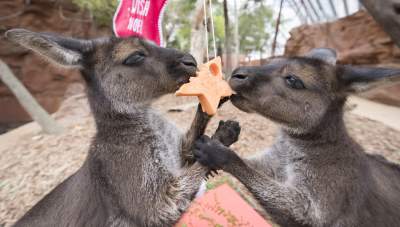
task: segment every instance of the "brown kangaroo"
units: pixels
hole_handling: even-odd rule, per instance
[[[172,124],[151,109],[151,102],[161,96],[175,91],[196,72],[196,62],[192,56],[173,49],[161,48],[136,36],[124,39],[112,37],[90,40],[73,39],[45,33],[37,33],[22,29],[12,29],[5,34],[7,38],[37,53],[60,66],[79,69],[86,83],[88,100],[95,119],[97,132],[92,141],[87,158],[79,170],[59,185],[32,208],[17,222],[14,226],[83,226],[87,227],[112,226],[171,226],[178,220],[198,191],[207,172],[206,168],[194,162],[191,150],[193,142],[203,133],[210,118],[198,108],[196,115],[189,131],[184,135]],[[234,123],[222,122],[215,138],[234,142],[223,135],[231,135],[231,127],[238,127]]]
[[[213,170],[221,169],[230,173],[242,182],[253,194],[273,220],[282,226],[306,226],[323,227],[327,226],[344,227],[362,226],[367,227],[388,227],[400,225],[400,166],[389,162],[381,156],[367,154],[348,134],[343,119],[343,108],[348,94],[370,86],[376,82],[400,76],[400,69],[364,68],[336,64],[336,54],[334,50],[321,48],[313,50],[304,57],[278,58],[263,66],[255,67],[242,67],[235,70],[230,80],[231,87],[237,94],[231,98],[233,105],[246,112],[255,112],[279,124],[282,128],[272,147],[256,156],[248,159],[242,159],[231,150],[217,141],[204,136],[196,142],[194,154],[197,160],[202,164]]]

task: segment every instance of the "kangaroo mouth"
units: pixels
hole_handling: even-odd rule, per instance
[[[183,85],[187,83],[189,83],[190,79],[190,77],[197,75],[195,73],[193,74],[188,74],[182,77],[177,80],[177,84],[175,90],[176,91]]]
[[[230,100],[233,102],[234,101],[238,101],[246,99],[241,95],[239,93],[235,93],[230,96]]]
[[[240,94],[241,93],[237,93],[230,96],[230,100],[233,105],[239,109],[245,112],[250,113],[254,111],[250,108],[250,106],[251,105],[248,99]]]
[[[177,81],[178,83],[178,88],[182,86],[184,84],[189,83],[190,79],[190,75],[189,77],[182,78]]]
[[[190,79],[190,77],[195,77],[197,76],[196,71],[197,73],[197,68],[194,67],[189,70],[184,70],[186,71],[181,77],[177,79],[177,86],[176,90],[177,90],[184,84],[189,83]]]

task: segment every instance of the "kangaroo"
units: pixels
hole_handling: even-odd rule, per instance
[[[83,226],[87,227],[112,226],[171,226],[176,222],[199,190],[208,170],[194,161],[191,149],[196,138],[203,134],[210,117],[198,108],[191,126],[187,133],[183,134],[172,124],[151,109],[151,103],[160,96],[176,91],[182,84],[188,82],[190,77],[196,74],[196,61],[192,56],[173,49],[161,48],[139,37],[122,38],[110,37],[88,40],[73,39],[52,34],[31,32],[23,29],[11,29],[6,34],[7,38],[35,52],[60,66],[79,69],[85,82],[89,103],[96,122],[96,134],[92,140],[88,155],[82,167],[48,194],[24,215],[14,226]],[[230,128],[239,127],[233,123],[225,122],[218,128],[220,132],[215,138],[225,141],[231,141],[226,135],[232,136]]]
[[[263,66],[249,67],[240,67],[233,72],[229,84],[236,93],[231,99],[233,105],[246,112],[255,112],[273,121],[281,126],[280,132],[271,148],[248,159],[243,159],[217,141],[204,136],[196,142],[194,153],[197,160],[202,164],[213,170],[221,169],[233,175],[247,187],[275,222],[282,226],[347,227],[357,226],[374,227],[378,226],[382,227],[399,226],[400,220],[400,166],[390,162],[381,156],[368,154],[348,134],[343,119],[343,110],[347,95],[374,85],[379,81],[400,76],[400,69],[366,68],[336,64],[336,52],[330,49],[320,48],[313,50],[303,57],[278,58]]]

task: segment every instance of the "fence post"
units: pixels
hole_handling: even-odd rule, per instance
[[[12,72],[6,63],[0,60],[0,78],[3,82],[12,92],[16,97],[25,110],[29,113],[33,120],[37,122],[41,126],[45,133],[52,134],[60,134],[63,130],[61,126],[57,124],[57,123],[38,103],[25,87],[16,77]]]

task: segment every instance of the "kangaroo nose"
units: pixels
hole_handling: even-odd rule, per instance
[[[185,54],[181,59],[181,63],[185,65],[185,66],[196,67],[197,67],[197,63],[195,59],[192,55],[188,54]]]
[[[234,91],[238,92],[237,88],[238,89],[240,89],[240,88],[249,84],[249,79],[251,75],[246,67],[240,67],[236,69],[233,72],[229,81],[229,84]]]

